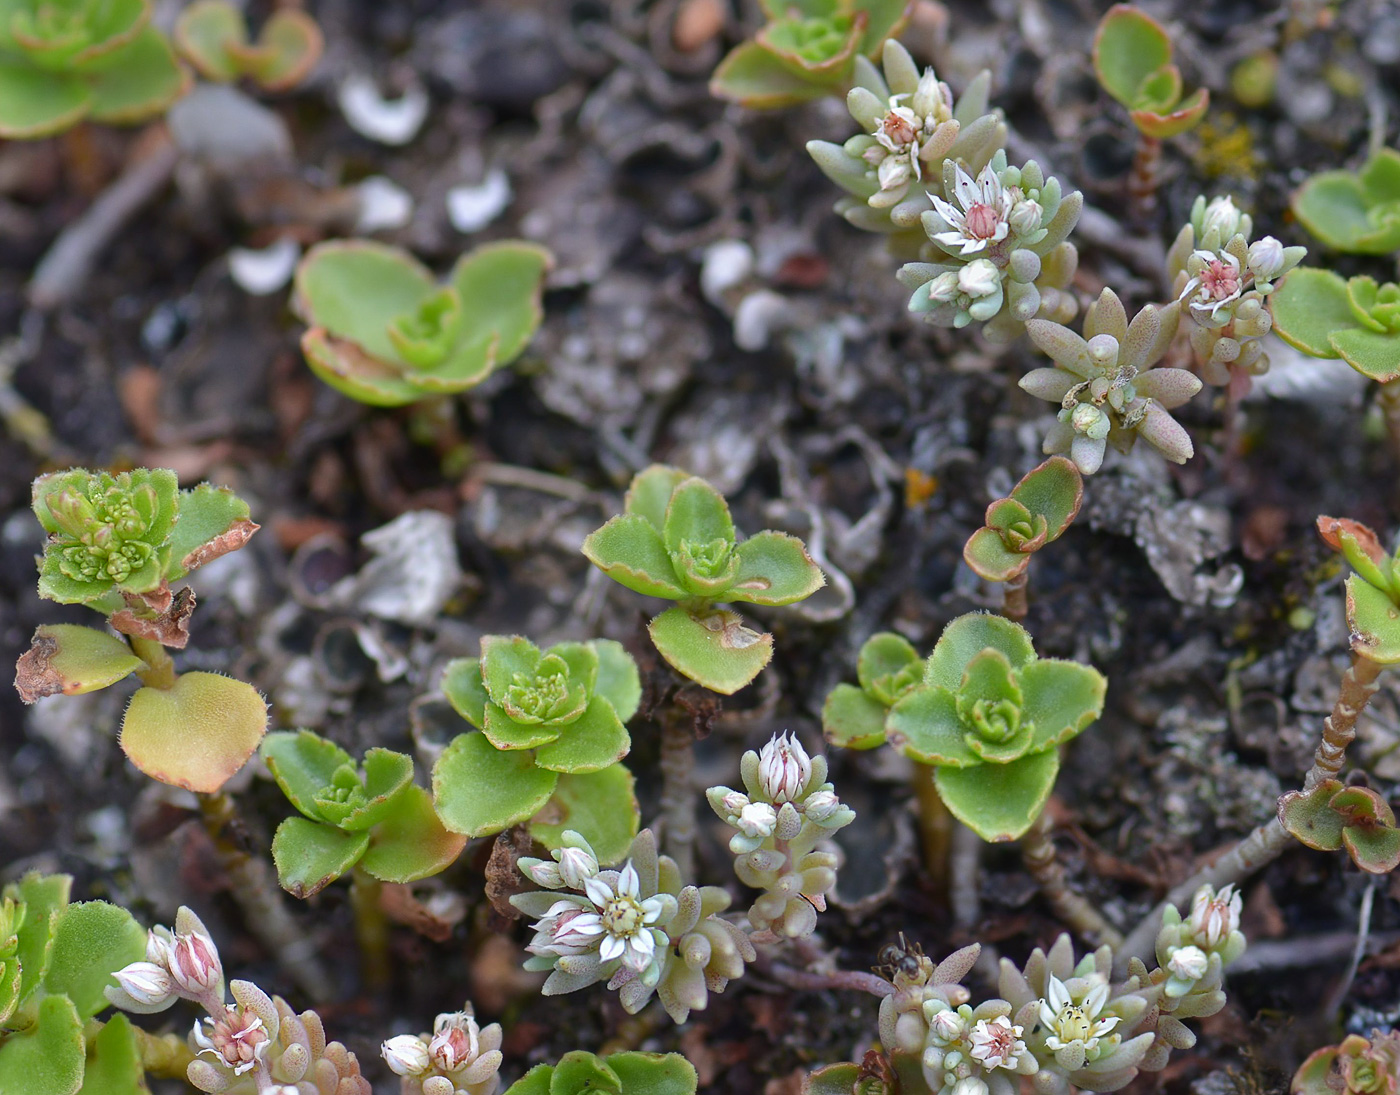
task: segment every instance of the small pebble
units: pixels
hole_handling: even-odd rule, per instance
[[[377,142],[392,146],[406,145],[417,135],[426,119],[430,104],[428,94],[420,84],[414,83],[397,99],[385,99],[372,79],[365,74],[356,74],[349,77],[341,84],[338,95],[339,106],[348,123],[359,134]]]
[[[229,272],[235,283],[251,295],[262,296],[276,292],[286,286],[291,278],[301,254],[300,244],[292,238],[285,237],[262,249],[232,248],[228,254]]]
[[[685,53],[697,50],[709,43],[723,28],[725,16],[722,0],[681,0],[672,30],[672,42],[677,51]]]
[[[480,184],[454,187],[448,191],[446,199],[449,218],[454,228],[465,235],[478,231],[496,219],[508,206],[513,195],[508,177],[504,171],[498,168],[492,168]]]

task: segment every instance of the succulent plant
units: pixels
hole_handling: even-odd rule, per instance
[[[1129,4],[1116,4],[1108,11],[1100,22],[1093,45],[1093,63],[1099,82],[1112,97],[1128,109],[1134,125],[1145,135],[1159,140],[1176,136],[1192,128],[1200,121],[1209,105],[1209,91],[1203,88],[1184,99],[1181,73],[1173,63],[1171,42],[1164,28],[1153,19]]]
[[[443,690],[456,711],[476,729],[455,737],[433,768],[433,795],[440,817],[450,830],[470,836],[488,835],[536,817],[552,799],[570,821],[567,828],[582,830],[610,863],[621,857],[637,831],[637,811],[630,774],[618,763],[632,745],[624,724],[635,714],[642,693],[636,665],[620,644],[610,640],[562,643],[543,651],[523,637],[485,636],[480,659],[455,659],[444,670]],[[541,819],[530,826],[533,834],[548,845],[556,843],[564,827]]]
[[[837,201],[836,212],[860,229],[892,234],[891,248],[915,255],[927,242],[921,228],[921,215],[933,209],[931,194],[950,199],[944,188],[944,161],[953,161],[975,176],[1005,143],[1006,129],[999,113],[989,110],[990,71],[980,73],[955,102],[948,85],[938,80],[932,67],[919,71],[908,51],[892,38],[885,42],[882,53],[883,75],[871,62],[860,56],[855,62],[855,85],[847,95],[847,108],[863,131],[841,145],[819,140],[808,141],[807,150],[825,174],[850,195]]]
[[[1269,235],[1251,243],[1252,223],[1250,216],[1239,212],[1229,197],[1216,198],[1208,204],[1202,195],[1194,204],[1189,223],[1182,228],[1168,253],[1168,274],[1173,280],[1173,293],[1186,311],[1183,317],[1202,378],[1209,384],[1224,386],[1234,377],[1264,374],[1269,363],[1261,340],[1274,324],[1264,305],[1284,278],[1307,255],[1304,247],[1286,247]]]
[[[1306,846],[1317,850],[1336,851],[1345,848],[1354,863],[1364,871],[1385,875],[1400,865],[1400,835],[1393,810],[1377,792],[1362,786],[1346,786],[1336,779],[1324,779],[1308,790],[1288,792],[1278,802],[1278,819],[1286,830]]]
[[[1275,331],[1287,342],[1313,357],[1342,359],[1367,378],[1385,384],[1400,377],[1400,284],[1392,282],[1381,284],[1369,276],[1359,276],[1346,280],[1329,270],[1306,267],[1294,271],[1270,299]]]
[[[694,1067],[680,1055],[625,1051],[601,1057],[582,1051],[575,1051],[564,1055],[556,1065],[538,1064],[506,1091],[505,1095],[646,1095],[694,1095],[699,1081]]]
[[[760,0],[767,21],[752,41],[744,42],[723,59],[711,78],[711,94],[756,109],[776,109],[843,92],[851,85],[859,59],[878,54],[884,42],[901,32],[913,6],[910,0]]]
[[[498,1071],[503,1061],[501,1049],[503,1034],[501,1026],[495,1023],[479,1028],[471,1004],[467,1003],[461,1011],[436,1015],[432,1034],[395,1036],[382,1044],[381,1053],[391,1070],[401,1078],[400,1095],[495,1095],[500,1085]]]
[[[250,41],[244,13],[230,0],[197,0],[182,10],[174,26],[174,41],[181,55],[206,79],[227,83],[246,76],[268,92],[286,90],[301,82],[313,69],[323,50],[323,35],[316,21],[298,8],[278,8],[267,21],[256,41]]]
[[[805,599],[825,584],[825,578],[798,538],[769,529],[739,541],[725,498],[706,481],[671,466],[652,465],[635,476],[627,492],[623,512],[587,537],[582,549],[585,556],[614,580],[636,592],[681,602],[650,621],[649,634],[664,659],[681,674],[716,692],[729,695],[751,682],[772,658],[772,635],[750,630],[736,612],[716,607],[717,602],[745,602],[770,606],[787,605]]]
[[[210,672],[176,673],[166,647],[184,648],[195,599],[187,587],[172,593],[170,584],[197,568],[242,546],[257,530],[246,504],[230,491],[205,485],[180,491],[174,471],[139,469],[119,474],[73,469],[41,476],[33,485],[33,510],[49,536],[40,566],[39,596],[65,604],[83,604],[103,614],[122,637],[72,624],[41,625],[17,665],[16,689],[26,703],[54,694],[76,695],[107,687],[135,673],[144,683],[132,698],[122,721],[121,746],[136,768],[163,782],[207,793],[216,790],[252,756],[267,727],[266,703],[250,685]]]
[[[891,708],[885,725],[888,740],[917,762],[936,766],[935,783],[949,811],[986,841],[1008,840],[1023,836],[1043,808],[1059,771],[1058,747],[1081,732],[1101,714],[1107,681],[1094,669],[1075,662],[1037,658],[1026,630],[1004,618],[973,612],[949,623],[926,662],[922,684],[906,693]]]
[[[1299,221],[1317,238],[1334,249],[1354,253],[1382,255],[1400,251],[1400,151],[1382,147],[1373,153],[1359,171],[1332,170],[1313,175],[1293,197],[1292,208]]]
[[[356,866],[381,881],[405,883],[439,873],[454,861],[466,843],[466,837],[446,830],[434,811],[431,795],[413,782],[413,758],[381,747],[368,750],[361,767],[337,745],[309,731],[271,733],[262,742],[262,754],[283,793],[303,816],[284,819],[273,838],[272,852],[281,885],[296,897],[308,898]]]
[[[843,683],[837,685],[825,700],[822,711],[823,734],[830,744],[861,750],[874,748],[886,742],[885,723],[889,710],[897,701],[923,682],[924,661],[906,639],[892,632],[882,632],[874,635],[863,644],[858,656],[857,671],[859,686]]]
[[[628,1013],[637,1013],[655,993],[675,1022],[684,1022],[691,1011],[705,1009],[709,991],[722,992],[729,981],[742,975],[745,964],[756,957],[748,936],[718,915],[730,902],[722,888],[685,886],[672,859],[658,855],[652,831],[644,829],[634,840],[622,870],[600,870],[598,856],[580,833],[566,832],[554,863],[525,857],[518,865],[526,877],[547,889],[511,897],[511,904],[536,921],[525,969],[551,971],[542,991],[546,996],[574,992],[606,979]]]
[[[431,272],[405,251],[367,240],[325,242],[312,248],[297,266],[292,308],[310,327],[302,336],[302,349],[310,368],[326,383],[354,399],[373,405],[399,405],[469,389],[521,354],[542,321],[541,291],[553,259],[545,249],[516,240],[483,245],[459,258],[446,284],[439,284]]]
[[[1065,322],[1078,311],[1073,295],[1066,291],[1077,267],[1077,250],[1066,239],[1077,223],[1084,200],[1078,191],[1063,196],[1058,179],[1047,179],[1033,159],[1021,167],[1007,166],[1005,150],[999,150],[975,178],[952,160],[943,163],[943,191],[949,198],[929,197],[934,208],[921,214],[921,224],[929,242],[923,254],[931,260],[905,264],[897,274],[903,286],[913,290],[908,308],[935,326],[961,328],[975,321],[984,324],[984,335],[995,341],[1009,341],[1024,332],[1026,322],[1037,316]]]
[[[1331,548],[1342,553],[1354,571],[1346,580],[1346,614],[1353,651],[1374,663],[1386,665],[1400,664],[1400,553],[1387,553],[1374,532],[1360,522],[1323,516],[1318,518],[1317,524],[1320,535]]]
[[[1152,367],[1165,355],[1179,324],[1179,304],[1145,305],[1129,323],[1120,299],[1107,287],[1086,314],[1083,338],[1064,326],[1041,319],[1031,320],[1026,327],[1032,341],[1055,361],[1055,368],[1036,368],[1021,379],[1020,386],[1031,395],[1060,405],[1058,419],[1043,443],[1045,453],[1068,453],[1083,474],[1092,474],[1100,468],[1107,443],[1126,453],[1140,436],[1170,460],[1183,464],[1195,452],[1188,434],[1169,413],[1200,391],[1201,381],[1186,370]]]
[[[840,802],[827,778],[826,757],[809,758],[799,741],[785,734],[773,737],[760,752],[749,750],[741,758],[740,773],[747,795],[725,786],[710,787],[706,794],[713,811],[736,832],[729,842],[737,876],[745,885],[765,891],[749,908],[748,919],[758,941],[805,937],[815,930],[818,912],[826,910],[826,894],[834,889],[840,857],[835,851],[822,847],[836,831],[854,821],[855,812]]]
[[[1357,1034],[1348,1035],[1339,1045],[1322,1048],[1311,1053],[1294,1075],[1290,1088],[1291,1095],[1394,1095],[1400,1088],[1400,1031],[1373,1030],[1369,1039]]]
[[[188,88],[188,77],[178,64],[167,38],[150,24],[151,0],[73,0],[59,4],[49,0],[10,0],[0,12],[0,137],[12,139],[38,138],[62,131],[86,118],[105,123],[133,124],[161,113]]]
[[[963,556],[969,567],[984,580],[1006,583],[1024,574],[1034,553],[1060,537],[1077,516],[1083,497],[1083,482],[1078,467],[1065,457],[1054,456],[1028,472],[1013,488],[1008,497],[993,501],[987,508],[984,526],[973,533],[965,545]]]

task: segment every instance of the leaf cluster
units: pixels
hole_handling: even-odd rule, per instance
[[[1319,533],[1330,548],[1342,553],[1355,572],[1346,579],[1346,611],[1352,651],[1384,666],[1400,663],[1400,552],[1388,554],[1371,528],[1356,521],[1322,516],[1316,521]]]
[[[1333,271],[1304,266],[1292,272],[1270,299],[1275,330],[1285,341],[1312,357],[1344,360],[1362,375],[1383,384],[1400,377],[1400,283],[1381,283],[1366,275],[1344,279]]]
[[[694,1067],[680,1055],[625,1051],[601,1057],[584,1051],[566,1053],[556,1065],[539,1064],[506,1090],[505,1095],[644,1095],[694,1095],[699,1081]]]
[[[551,801],[557,807],[531,825],[531,833],[553,848],[566,828],[582,832],[607,862],[621,856],[637,830],[638,814],[630,774],[619,762],[631,748],[625,724],[635,714],[642,693],[636,664],[619,643],[609,640],[561,643],[544,651],[523,637],[485,636],[480,659],[456,659],[445,668],[442,688],[453,708],[476,729],[454,738],[433,768],[433,797],[443,822],[452,831],[474,837],[496,833],[536,817]]]
[[[1319,1049],[1310,1054],[1293,1076],[1290,1088],[1291,1095],[1366,1095],[1389,1090],[1400,1071],[1400,1031],[1373,1030],[1369,1039],[1357,1033],[1347,1035],[1340,1044]]]
[[[39,138],[62,131],[87,118],[103,123],[132,124],[160,114],[189,87],[188,73],[179,66],[167,37],[151,25],[151,0],[9,0],[0,7],[0,137],[11,139]]]
[[[661,656],[681,674],[727,696],[751,682],[772,658],[772,635],[749,630],[737,613],[713,607],[718,602],[745,602],[768,606],[790,605],[809,596],[826,583],[823,574],[798,538],[768,529],[740,542],[725,498],[705,480],[668,465],[652,465],[636,475],[626,495],[624,510],[586,538],[582,550],[587,558],[617,582],[638,593],[682,602],[651,620],[648,630]]]
[[[1060,537],[1077,516],[1083,497],[1083,481],[1077,465],[1064,457],[1054,456],[1027,473],[1013,488],[1008,497],[993,501],[987,508],[984,526],[973,533],[965,545],[963,556],[969,567],[986,581],[1003,582],[1017,578],[1025,572],[1034,553]]]
[[[229,83],[245,76],[267,91],[285,91],[305,79],[321,56],[324,42],[320,26],[305,12],[296,8],[278,8],[267,21],[255,41],[250,39],[245,16],[239,7],[227,0],[196,0],[182,11],[174,27],[174,41],[180,53],[205,79]]]
[[[759,0],[767,21],[752,41],[744,42],[723,59],[711,78],[711,94],[756,109],[776,109],[843,92],[851,83],[856,58],[877,56],[885,40],[896,36],[906,24],[913,6],[910,0]]]
[[[1400,866],[1400,830],[1396,826],[1395,814],[1383,797],[1370,788],[1345,785],[1334,779],[1323,779],[1310,790],[1289,792],[1279,799],[1277,817],[1287,831],[1306,846],[1317,850],[1336,851],[1344,847],[1355,865],[1372,874],[1386,874]]]
[[[1194,127],[1203,117],[1209,104],[1209,91],[1203,87],[1184,99],[1181,72],[1172,62],[1172,46],[1165,29],[1149,16],[1128,4],[1117,4],[1108,11],[1100,22],[1093,45],[1093,64],[1099,82],[1112,97],[1128,109],[1135,126],[1147,136],[1162,139],[1179,135]]]
[[[278,827],[271,847],[281,886],[295,896],[305,899],[355,867],[382,881],[408,883],[440,872],[454,861],[467,839],[444,828],[434,810],[430,794],[413,782],[413,760],[408,755],[381,748],[370,748],[360,766],[340,747],[308,730],[270,733],[262,743],[262,755],[282,791],[303,816],[287,818]]]
[[[554,261],[546,249],[517,240],[485,244],[460,257],[445,284],[406,251],[367,240],[325,242],[312,248],[297,267],[292,307],[309,328],[302,336],[302,350],[311,369],[326,383],[362,403],[386,406],[400,405],[472,388],[521,354],[541,323],[543,282]]]
[[[1337,250],[1353,253],[1384,255],[1400,251],[1400,151],[1382,147],[1372,154],[1359,171],[1332,170],[1312,176],[1293,196],[1292,208],[1299,221],[1317,238]]]

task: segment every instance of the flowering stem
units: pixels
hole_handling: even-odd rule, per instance
[[[1003,584],[1003,597],[1002,616],[1015,622],[1023,620],[1028,612],[1028,603],[1027,590],[1029,575],[1029,567]]]
[[[894,985],[874,973],[836,969],[825,971],[800,970],[775,961],[760,962],[763,971],[786,987],[799,990],[826,990],[831,989],[860,991],[882,998],[893,993]]]
[[[1186,905],[1203,884],[1218,889],[1229,882],[1238,884],[1271,862],[1293,843],[1293,838],[1274,815],[1214,863],[1172,889],[1167,896],[1128,936],[1118,954],[1117,961],[1124,964],[1129,956],[1142,956],[1150,950],[1160,926],[1162,913],[1167,905]],[[1344,762],[1346,748],[1354,738],[1356,720],[1378,688],[1376,680],[1382,666],[1353,651],[1351,665],[1343,677],[1337,700],[1331,713],[1324,722],[1324,733],[1304,782],[1304,789],[1310,789],[1324,779],[1336,777]]]
[[[1132,220],[1138,224],[1151,220],[1156,212],[1162,147],[1162,140],[1139,131],[1131,170],[1128,181],[1129,209]]]
[[[933,766],[915,763],[914,768],[913,785],[919,808],[919,824],[925,869],[928,874],[936,892],[945,892],[948,884],[948,865],[953,819],[937,790],[934,780],[935,770]]]
[[[215,846],[220,865],[228,878],[230,890],[243,911],[247,926],[274,955],[300,989],[313,999],[326,1000],[333,998],[333,987],[326,971],[316,957],[313,939],[288,913],[266,861],[250,854],[242,845],[242,824],[231,796],[224,792],[199,796],[202,821]]]
[[[357,867],[352,873],[350,891],[356,936],[360,954],[361,972],[364,989],[373,992],[381,991],[388,986],[390,979],[389,944],[389,922],[380,903],[383,884]]]
[[[694,852],[695,826],[693,772],[694,768],[694,730],[688,713],[678,705],[666,711],[662,721],[660,747],[660,765],[662,776],[660,802],[666,851],[676,863],[682,879],[694,878]]]
[[[129,642],[134,653],[145,662],[145,667],[137,670],[136,674],[145,686],[165,690],[172,688],[178,678],[172,658],[164,646],[155,640],[129,636]]]
[[[1039,886],[1044,897],[1056,915],[1080,935],[1096,946],[1106,943],[1115,948],[1122,943],[1123,937],[1090,902],[1070,888],[1064,867],[1058,858],[1052,837],[1053,824],[1048,811],[1042,811],[1023,838],[1021,846],[1024,865]]]

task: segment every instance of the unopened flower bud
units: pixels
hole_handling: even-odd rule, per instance
[[[176,983],[187,992],[196,997],[205,995],[222,983],[223,973],[220,957],[212,939],[200,927],[188,933],[177,932],[169,949],[169,970]]]
[[[803,790],[811,776],[811,763],[809,757],[797,739],[786,732],[773,737],[761,750],[759,772],[761,785],[772,803],[779,804],[792,800]]]
[[[951,91],[939,81],[932,66],[923,71],[911,100],[911,106],[915,114],[938,123],[951,119]]]
[[[1105,438],[1111,427],[1111,422],[1103,412],[1089,403],[1082,403],[1075,406],[1071,414],[1070,424],[1075,431],[1096,440]]]
[[[761,802],[745,805],[734,824],[747,837],[766,837],[772,834],[778,816],[772,805]]]
[[[398,1076],[419,1076],[428,1070],[432,1063],[429,1049],[417,1035],[399,1035],[384,1042],[381,1047],[381,1054],[391,1070]]]
[[[947,271],[936,276],[929,284],[929,299],[936,302],[948,302],[954,300],[959,293],[959,277],[957,273],[951,271]]]
[[[723,796],[722,803],[725,809],[729,814],[737,816],[750,803],[749,797],[738,791],[731,791]]]
[[[121,990],[143,1007],[159,1007],[175,999],[175,983],[167,970],[161,965],[147,961],[137,961],[112,974]]]
[[[1247,252],[1247,268],[1259,281],[1271,281],[1284,271],[1284,248],[1280,241],[1271,236],[1265,236],[1250,245]]]
[[[958,286],[961,292],[975,298],[987,296],[995,292],[1000,286],[1000,273],[994,263],[987,259],[976,259],[961,269],[958,275]]]
[[[585,849],[573,847],[566,847],[559,854],[559,871],[566,886],[581,891],[585,880],[597,874],[599,865],[595,857]]]
[[[967,1026],[963,1018],[955,1011],[946,1008],[939,1011],[929,1019],[930,1036],[943,1044],[948,1044],[954,1042],[963,1037],[966,1032]]]
[[[976,1077],[969,1076],[958,1081],[952,1089],[951,1095],[988,1095],[989,1087],[984,1081]]]
[[[823,821],[830,817],[841,805],[838,796],[830,791],[818,791],[807,797],[803,805],[806,815],[814,821]]]
[[[558,865],[552,862],[541,861],[529,865],[526,870],[531,879],[538,884],[548,889],[556,889],[561,888],[565,885],[563,877]]]
[[[1238,927],[1242,905],[1241,897],[1231,883],[1216,893],[1211,886],[1202,886],[1193,897],[1191,914],[1188,924],[1191,936],[1195,943],[1208,952],[1221,946]]]
[[[1112,368],[1117,365],[1120,351],[1120,346],[1117,338],[1109,334],[1100,334],[1094,336],[1087,341],[1089,355],[1094,364],[1103,369]]]
[[[1205,975],[1209,962],[1208,956],[1199,948],[1195,946],[1178,947],[1170,957],[1167,968],[1170,973],[1183,980],[1196,981]]]
[[[1016,203],[1009,214],[1008,221],[1013,232],[1019,236],[1028,236],[1040,230],[1043,217],[1043,209],[1038,202],[1027,199]]]
[[[455,1071],[473,1062],[479,1054],[479,1030],[471,1011],[439,1014],[434,1021],[434,1033],[428,1048],[433,1063],[444,1071],[450,1072]]]
[[[1223,245],[1239,231],[1243,216],[1228,195],[1212,200],[1205,209],[1202,225],[1202,236],[1206,235],[1213,229],[1218,230],[1220,243]]]

